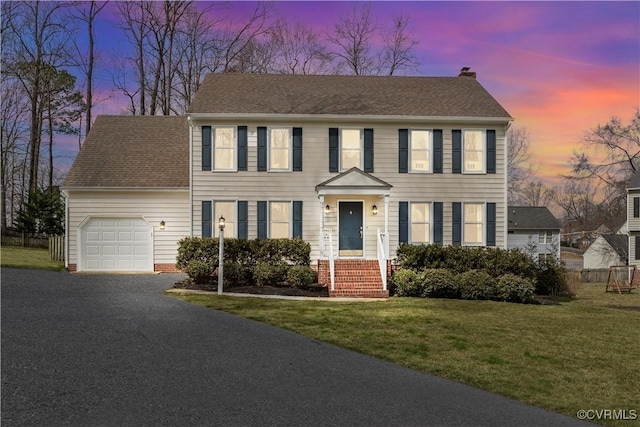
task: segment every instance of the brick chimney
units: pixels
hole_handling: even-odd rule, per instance
[[[469,77],[476,78],[476,72],[470,71],[470,67],[462,67],[460,71],[459,77]]]

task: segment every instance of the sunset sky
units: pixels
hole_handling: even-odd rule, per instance
[[[420,65],[414,75],[435,76],[456,76],[462,66],[468,66],[477,72],[478,79],[515,119],[514,126],[527,127],[531,142],[530,151],[540,169],[537,175],[549,183],[557,183],[557,174],[568,171],[567,165],[573,151],[581,149],[580,140],[585,131],[618,115],[627,124],[640,102],[640,2],[451,2],[375,2],[371,3],[373,16],[380,25],[389,25],[393,16],[404,14],[409,16],[411,33],[419,43],[416,49]],[[102,98],[111,97],[95,108],[94,114],[117,114],[124,110],[125,100],[112,90],[112,82],[108,68],[110,55],[118,54],[126,44],[120,30],[115,29],[114,6],[110,5],[98,26],[99,35],[97,48],[100,52],[100,69],[95,82]],[[348,2],[277,2],[276,7],[279,15],[293,21],[303,22],[320,32],[330,32],[337,22],[353,5]],[[236,2],[229,4],[225,13],[239,20],[256,6],[254,2]]]

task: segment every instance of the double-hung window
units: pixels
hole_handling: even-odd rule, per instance
[[[473,246],[482,245],[484,240],[484,213],[485,203],[464,203],[463,226],[463,244]]]
[[[341,170],[344,171],[354,167],[362,169],[362,145],[363,141],[362,136],[362,129],[341,129],[340,148],[340,160]]]
[[[412,203],[409,205],[411,206],[410,215],[410,223],[411,243],[431,243],[431,203]]]
[[[236,237],[235,228],[235,220],[236,216],[235,212],[236,208],[236,202],[232,201],[215,201],[214,204],[213,220],[214,224],[217,224],[219,219],[221,216],[225,218],[225,228],[224,230],[227,237]]]
[[[411,172],[423,172],[427,173],[432,171],[431,162],[432,154],[432,133],[428,130],[410,130],[410,168]]]
[[[481,130],[463,130],[463,173],[483,173],[485,170],[485,132]]]
[[[546,232],[540,232],[538,235],[538,243],[541,244],[548,244],[552,243],[552,234],[551,230]]]
[[[291,202],[269,202],[269,238],[291,238]]]
[[[270,128],[269,133],[269,170],[274,171],[291,171],[291,166],[292,146],[291,128]]]
[[[231,171],[236,170],[235,153],[235,133],[233,127],[215,127],[213,134],[213,144],[214,148],[213,152],[214,160],[214,170],[219,171]]]

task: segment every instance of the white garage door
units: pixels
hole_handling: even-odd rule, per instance
[[[141,218],[92,218],[81,229],[81,271],[153,271],[153,262],[152,231],[151,226]]]

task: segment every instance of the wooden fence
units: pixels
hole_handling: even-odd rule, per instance
[[[59,235],[57,236],[50,236],[48,241],[49,249],[50,256],[52,261],[63,262],[65,261],[65,235]]]
[[[65,261],[65,235],[53,236],[36,236],[10,231],[8,231],[2,234],[1,241],[1,246],[14,246],[40,248],[48,249],[52,261],[63,262]]]
[[[608,267],[605,269],[581,269],[581,281],[584,283],[602,283],[607,282],[609,271]]]
[[[22,233],[3,233],[1,240],[1,244],[4,246],[14,246],[29,247],[44,248],[48,248],[49,242],[48,244],[49,238],[44,236],[32,236]]]

